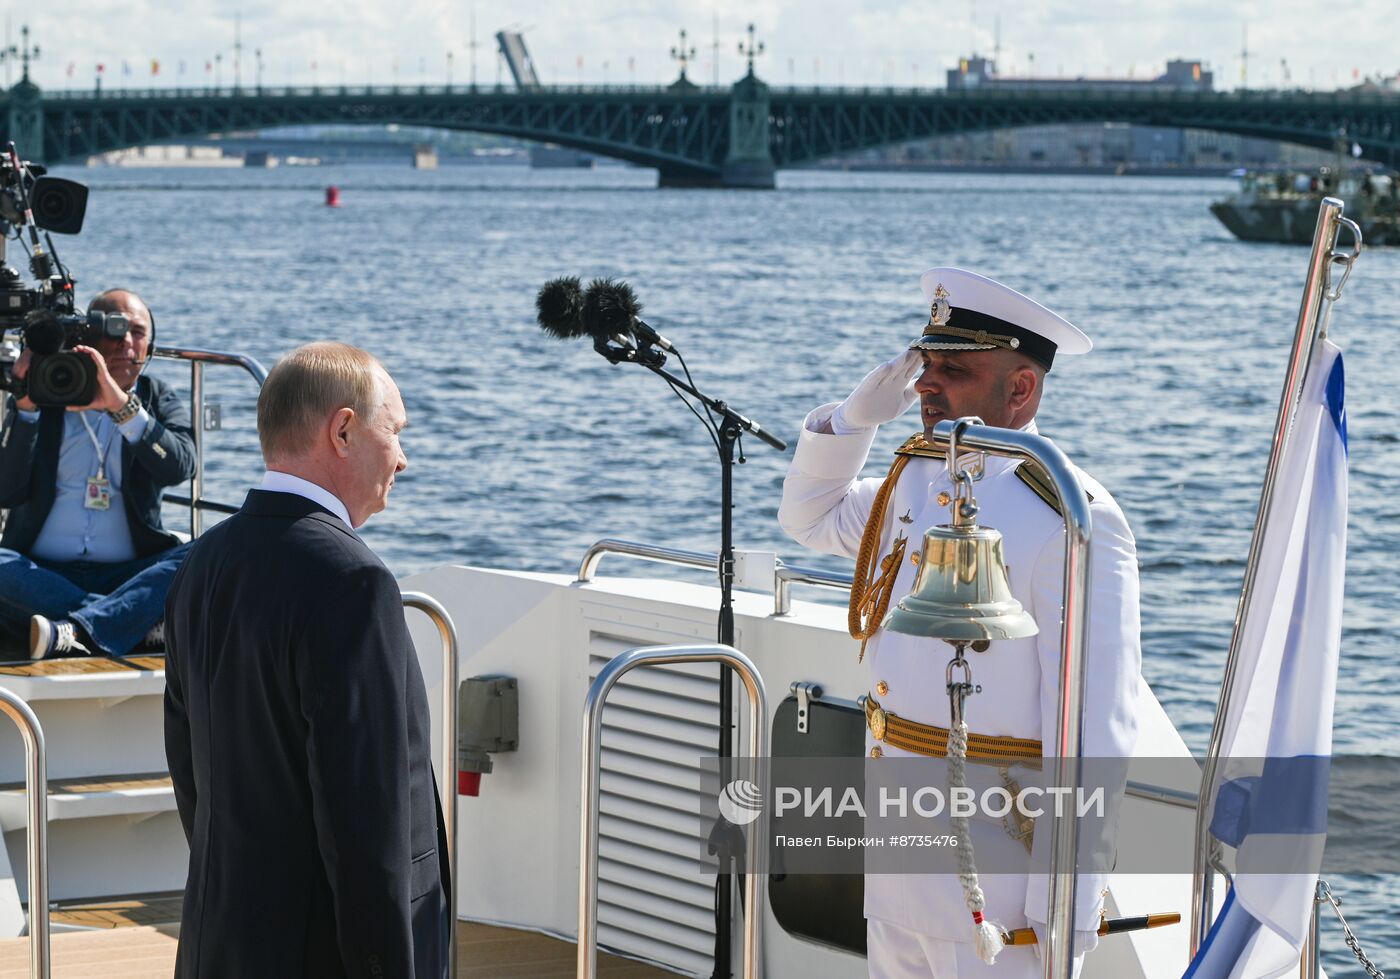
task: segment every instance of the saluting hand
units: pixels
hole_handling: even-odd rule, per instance
[[[839,433],[871,428],[893,420],[908,410],[919,399],[913,388],[913,381],[921,371],[922,359],[918,350],[906,350],[898,356],[870,372],[832,414],[831,419],[833,430]]]

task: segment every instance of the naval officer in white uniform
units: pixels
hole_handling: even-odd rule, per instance
[[[870,373],[844,402],[818,407],[807,416],[785,484],[778,521],[797,542],[824,552],[855,558],[882,479],[860,479],[878,425],[896,420],[918,400],[926,436],[939,421],[975,414],[992,426],[1037,432],[1034,418],[1055,356],[1089,352],[1092,341],[1066,320],[1001,283],[967,271],[935,267],[921,277],[931,322],[907,351]],[[981,524],[1002,531],[1011,591],[1040,626],[1037,637],[993,642],[986,652],[966,654],[980,692],[967,697],[964,712],[971,738],[1021,739],[1054,754],[1063,581],[1064,529],[1058,511],[1016,473],[1016,462],[988,456],[984,478],[974,486]],[[1135,708],[1140,681],[1139,582],[1134,540],[1122,511],[1099,482],[1078,471],[1091,502],[1092,535],[1083,738],[1084,757],[1130,758],[1137,735]],[[977,957],[965,898],[955,874],[869,874],[864,885],[871,978],[1040,977],[1038,946],[1006,946],[989,966]],[[941,641],[878,631],[867,642],[871,697],[888,715],[947,730],[951,713],[942,669],[952,649]],[[913,561],[927,527],[952,521],[940,494],[953,494],[942,460],[915,457],[902,473],[888,506],[876,556],[887,555],[901,532],[908,540],[908,551],[892,587],[894,602],[910,592],[917,568]],[[1048,874],[1031,874],[1027,872],[982,874],[987,918],[1007,930],[1031,926],[1043,937],[1048,916]],[[1107,874],[1082,873],[1077,884],[1075,950],[1081,954],[1094,948]],[[998,822],[973,818],[972,835],[980,865],[1007,867],[999,848],[1026,851]],[[872,723],[865,746],[872,758],[913,757],[887,733],[877,740]],[[1034,860],[1048,867],[1049,818],[1041,818],[1034,834]],[[1112,866],[1112,829],[1090,844],[1110,852],[1096,866]],[[1116,804],[1110,792],[1109,828],[1116,822]]]

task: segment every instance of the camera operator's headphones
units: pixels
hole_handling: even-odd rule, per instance
[[[131,289],[119,286],[107,289],[99,293],[90,300],[87,308],[90,313],[95,303],[117,293],[124,293],[137,299],[145,308],[149,324],[148,345],[145,357],[140,364],[140,369],[143,374],[152,358],[156,348],[156,329],[154,313],[141,295]]]

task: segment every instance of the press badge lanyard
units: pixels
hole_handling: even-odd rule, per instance
[[[111,485],[105,474],[105,464],[106,456],[119,432],[114,424],[113,435],[104,450],[83,413],[79,413],[79,418],[98,455],[98,463],[96,475],[88,478],[83,504],[86,509],[107,511],[111,504]]]

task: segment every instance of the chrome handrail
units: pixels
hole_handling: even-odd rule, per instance
[[[1320,913],[1324,898],[1326,883],[1319,879],[1315,886],[1314,897],[1306,935],[1300,958],[1301,979],[1321,979],[1320,923]]]
[[[718,559],[716,555],[707,553],[616,539],[603,539],[592,545],[584,554],[576,580],[581,584],[592,581],[603,556],[607,554],[626,555],[649,561],[718,571]]]
[[[1126,785],[1125,795],[1161,804],[1195,811],[1199,800],[1198,793],[1180,789],[1129,780]]]
[[[30,944],[30,979],[50,979],[50,956],[48,900],[47,797],[47,767],[45,741],[41,725],[27,702],[6,688],[0,687],[0,712],[7,714],[19,729],[25,745],[26,755],[26,795],[28,803],[27,838],[29,934]]]
[[[442,718],[442,783],[439,788],[443,804],[449,875],[447,894],[451,925],[449,939],[449,976],[456,976],[457,944],[456,931],[457,909],[457,888],[456,884],[458,821],[456,763],[457,739],[458,635],[454,623],[444,606],[434,598],[422,592],[403,592],[402,601],[404,608],[415,608],[427,614],[437,628],[442,642],[443,669]]]
[[[791,613],[791,585],[796,583],[849,591],[853,583],[853,575],[794,566],[781,564],[777,567],[774,594],[775,604],[774,615],[787,615]]]
[[[1050,478],[1058,499],[1066,531],[1060,661],[1058,681],[1059,693],[1055,723],[1055,785],[1080,785],[1087,616],[1089,608],[1089,566],[1092,525],[1088,498],[1068,457],[1048,439],[1025,432],[949,420],[936,424],[930,441],[946,450],[954,438],[961,449],[1038,462]],[[1072,974],[1078,836],[1074,820],[1054,815],[1049,867],[1050,897],[1042,959],[1045,979],[1068,979]]]
[[[189,499],[191,536],[197,538],[202,532],[203,447],[204,409],[203,367],[206,363],[240,367],[252,376],[260,387],[265,382],[268,372],[256,359],[242,355],[192,348],[173,346],[160,346],[151,354],[154,358],[189,362],[191,367],[192,428],[195,451],[195,471],[190,481],[191,486]]]
[[[586,583],[593,581],[603,556],[610,554],[629,556],[658,563],[712,570],[718,570],[718,558],[714,554],[620,539],[602,539],[590,546],[581,561],[577,582]],[[774,615],[787,615],[791,613],[791,584],[807,584],[848,591],[852,584],[852,575],[796,566],[790,566],[778,561],[773,589],[774,601]]]
[[[1320,205],[1305,285],[1276,422],[1230,642],[1221,689],[1205,761],[1195,830],[1189,947],[1193,959],[1209,930],[1214,914],[1214,878],[1210,867],[1219,865],[1219,848],[1209,833],[1210,809],[1215,793],[1220,760],[1250,601],[1253,593],[1281,459],[1292,436],[1293,423],[1316,341],[1327,332],[1327,311],[1337,294],[1328,290],[1331,267],[1338,254],[1335,247],[1341,224],[1348,224],[1357,238],[1357,252],[1344,260],[1349,269],[1361,247],[1358,227],[1342,217],[1343,201],[1327,196]]]
[[[602,710],[611,689],[625,674],[636,667],[672,664],[722,663],[733,669],[745,686],[749,704],[748,725],[748,757],[758,760],[767,748],[767,701],[762,679],[753,663],[742,653],[726,645],[667,646],[631,649],[608,661],[590,686],[584,703],[582,757],[580,865],[578,920],[577,979],[597,979],[598,824]],[[760,923],[763,917],[761,901],[766,891],[760,887],[760,852],[767,837],[766,806],[757,819],[745,850],[743,979],[757,979],[760,957]],[[715,963],[716,974],[728,975],[730,963]],[[729,927],[729,922],[720,922],[719,927]]]

